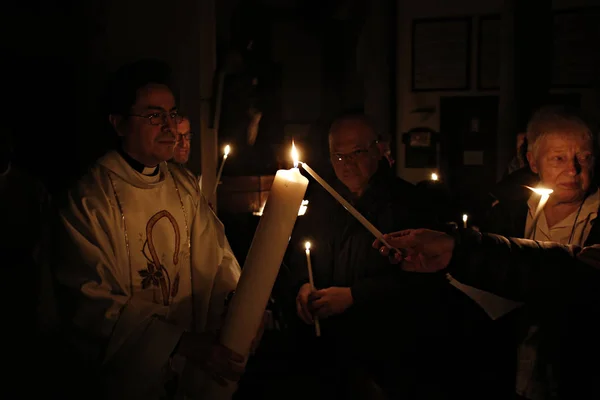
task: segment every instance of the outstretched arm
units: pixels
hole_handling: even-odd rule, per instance
[[[389,239],[394,247],[401,248],[406,251],[405,257],[393,255],[395,262],[402,262],[402,269],[419,272],[432,272],[446,269],[458,280],[469,285],[518,301],[538,300],[550,296],[572,296],[584,301],[592,295],[600,283],[600,247],[593,246],[582,249],[576,246],[566,246],[550,242],[540,242],[522,239],[507,238],[497,235],[480,233],[469,230],[462,231],[454,237],[437,231],[418,229],[389,234]],[[373,246],[380,248],[381,254],[389,255],[389,250],[381,247],[381,243],[375,242]]]

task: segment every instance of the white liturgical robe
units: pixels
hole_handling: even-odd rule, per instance
[[[86,338],[80,348],[89,357],[99,357],[115,384],[113,398],[157,398],[172,354],[184,330],[201,332],[219,330],[227,294],[236,288],[241,270],[225,237],[223,226],[212,211],[200,191],[196,180],[182,168],[164,162],[159,165],[159,172],[153,176],[144,175],[135,170],[117,151],[111,151],[101,158],[70,194],[68,206],[60,212],[68,238],[64,261],[57,270],[57,278],[60,284],[79,294],[72,321],[73,327]]]

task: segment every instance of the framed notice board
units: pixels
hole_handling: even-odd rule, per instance
[[[479,90],[490,90],[499,89],[500,85],[501,42],[501,16],[498,14],[494,15],[483,16],[479,19],[479,23],[477,43],[477,86]]]
[[[412,91],[432,91],[465,90],[470,89],[471,27],[471,17],[460,17],[458,18],[424,19],[413,20],[412,27]]]
[[[600,7],[580,8],[556,11],[553,16],[553,42],[552,87],[567,87],[574,88],[591,86],[596,76],[600,63],[599,48],[600,44]]]

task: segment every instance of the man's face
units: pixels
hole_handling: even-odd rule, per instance
[[[550,198],[557,203],[567,203],[581,201],[590,187],[594,164],[593,149],[592,143],[581,134],[557,132],[542,138],[535,158],[532,153],[528,153],[528,157],[532,171],[539,174],[542,185],[554,191]]]
[[[330,149],[331,161],[338,179],[352,192],[360,196],[367,186],[370,179],[377,170],[381,155],[377,146],[374,132],[367,125],[360,121],[350,121],[341,122],[330,135]]]
[[[158,84],[149,84],[137,90],[137,98],[130,111],[130,116],[122,120],[115,126],[119,135],[123,137],[124,150],[129,153],[132,157],[147,166],[154,166],[173,157],[173,153],[176,143],[177,121],[178,117],[174,97],[171,91],[166,85]]]
[[[184,119],[177,127],[178,130],[177,135],[177,143],[174,150],[173,159],[176,163],[182,164],[186,164],[189,158],[191,143],[190,124],[188,119]]]

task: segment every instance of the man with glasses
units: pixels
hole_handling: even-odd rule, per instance
[[[185,166],[189,160],[189,158],[191,147],[191,143],[193,136],[190,130],[190,120],[186,117],[182,117],[182,121],[178,124],[177,141],[174,149],[174,153],[171,162],[176,164],[180,167],[195,180],[197,178],[201,192],[202,190],[202,177],[201,174],[198,178],[188,169]],[[208,204],[211,208],[213,208],[211,203]]]
[[[323,349],[327,348],[330,354],[318,354],[319,359],[328,359],[328,371],[319,370],[315,374],[323,376],[332,370],[339,376],[330,378],[335,391],[340,390],[339,378],[351,386],[352,374],[348,369],[357,363],[368,370],[391,397],[403,395],[410,397],[415,393],[416,366],[420,358],[407,349],[407,345],[414,347],[416,342],[416,328],[429,332],[430,337],[438,331],[436,324],[441,313],[435,288],[446,285],[445,278],[438,276],[423,277],[409,286],[421,301],[417,303],[411,298],[410,306],[402,301],[406,287],[400,288],[405,276],[379,257],[370,247],[374,237],[362,225],[326,192],[317,185],[311,186],[310,205],[305,216],[299,221],[290,243],[290,266],[294,283],[291,292],[296,293],[295,306],[297,314],[306,325],[299,324],[298,330],[314,336],[314,327],[306,328],[319,318],[321,326]],[[330,181],[332,186],[380,230],[385,231],[392,226],[432,226],[423,211],[414,186],[396,176],[382,152],[381,139],[370,118],[361,114],[344,115],[334,121],[329,132],[330,159],[335,175]],[[308,280],[303,242],[311,240],[312,264],[316,291],[312,290]],[[331,395],[344,397],[349,393],[337,393]],[[315,346],[309,346],[302,350],[308,352]],[[431,356],[419,353],[423,360]],[[316,358],[303,356],[309,361]]]
[[[82,377],[101,377],[102,381],[81,383],[91,399],[95,391],[100,398],[167,398],[183,391],[189,393],[196,379],[185,379],[199,369],[220,383],[238,379],[242,371],[236,362],[243,361],[243,357],[218,344],[213,335],[220,327],[226,298],[235,289],[240,273],[240,267],[231,251],[221,223],[211,211],[200,191],[196,180],[166,162],[172,158],[177,139],[177,125],[183,121],[177,110],[174,96],[168,84],[169,69],[161,63],[143,61],[122,67],[113,78],[109,99],[109,121],[121,140],[121,148],[109,152],[99,160],[69,194],[67,205],[61,210],[60,217],[65,235],[56,277],[65,296],[61,309],[68,324],[68,334],[78,358],[77,368]],[[93,368],[96,374],[89,373],[85,366]]]
[[[183,117],[181,121],[177,127],[177,142],[174,149],[173,157],[172,161],[178,164],[183,165],[187,164],[189,158],[191,146],[191,140],[193,135],[190,131],[190,123],[189,118]]]

